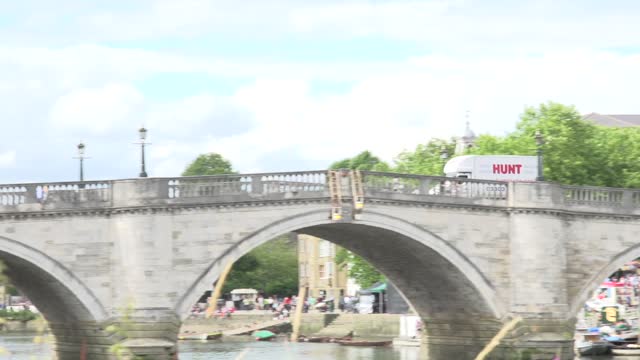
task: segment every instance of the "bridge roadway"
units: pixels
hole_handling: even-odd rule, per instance
[[[359,186],[351,172],[339,172],[334,193],[327,184],[327,171],[299,172],[198,177],[154,178],[39,184],[0,185],[0,258],[7,264],[6,273],[46,316],[56,340],[55,350],[59,360],[78,359],[81,348],[89,352],[88,359],[112,359],[108,347],[121,341],[137,354],[153,359],[173,358],[178,330],[194,301],[210,286],[226,265],[261,244],[289,231],[322,237],[365,257],[393,281],[426,323],[424,342],[429,359],[471,359],[515,315],[524,319],[490,356],[494,359],[549,359],[556,353],[563,359],[573,358],[572,342],[576,313],[601,280],[625,262],[640,256],[640,190],[566,186],[550,183],[505,183],[386,173],[364,172]],[[113,323],[126,332],[127,337],[106,330]],[[342,220],[331,220],[332,207],[342,212]],[[359,211],[353,203],[364,195],[364,208]]]

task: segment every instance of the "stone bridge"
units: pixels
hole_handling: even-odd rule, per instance
[[[640,257],[640,190],[565,186],[549,183],[508,183],[385,173],[308,171],[302,172],[57,183],[0,185],[0,257],[6,265],[6,273],[44,314],[55,337],[55,350],[59,359],[78,359],[80,351],[87,351],[90,359],[112,359],[108,347],[119,342],[151,360],[175,358],[177,334],[193,303],[217,279],[223,268],[255,247],[285,233],[294,232],[319,236],[362,255],[384,273],[398,288],[425,321],[424,347],[428,360],[471,359],[513,316],[524,318],[491,355],[492,359],[549,359],[556,353],[563,359],[573,358],[572,339],[577,311],[602,280],[627,261]],[[126,333],[106,331],[114,324]]]

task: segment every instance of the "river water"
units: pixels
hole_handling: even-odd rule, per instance
[[[248,338],[241,338],[236,340],[214,341],[191,341],[179,343],[180,360],[234,360],[238,359],[247,360],[262,360],[266,359],[293,360],[305,359],[314,360],[417,360],[421,358],[419,347],[386,347],[382,348],[370,347],[348,347],[335,344],[272,342],[260,342],[252,341]],[[19,360],[49,360],[52,355],[49,344],[45,342],[34,341],[34,335],[8,335],[0,337],[0,348],[6,352],[0,351],[0,359]],[[598,356],[594,357],[581,357],[580,360],[640,360],[640,356],[624,356],[620,357],[608,356]]]
[[[233,360],[241,358],[245,360],[262,360],[266,359],[293,360],[305,359],[314,360],[417,360],[421,357],[419,347],[386,347],[382,348],[368,347],[347,347],[336,344],[309,343],[271,342],[262,342],[250,341],[250,337],[245,339],[206,342],[194,341],[179,342],[180,360]],[[0,353],[0,359],[21,360],[41,360],[50,359],[52,355],[49,344],[42,342],[34,341],[34,335],[9,335],[0,337],[0,347],[4,349],[10,353]]]

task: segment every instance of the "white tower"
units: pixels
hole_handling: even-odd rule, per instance
[[[464,155],[468,149],[472,148],[475,144],[476,135],[474,133],[470,128],[469,119],[469,111],[467,111],[465,116],[466,120],[466,126],[464,134],[462,137],[458,138],[457,143],[456,141],[455,155]]]

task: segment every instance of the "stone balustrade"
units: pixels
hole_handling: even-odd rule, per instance
[[[12,213],[26,211],[85,209],[151,205],[161,205],[195,203],[228,203],[296,199],[329,199],[327,170],[311,171],[162,178],[152,178],[96,181],[17,184],[0,185],[0,213]],[[532,191],[530,184],[443,177],[366,171],[361,171],[365,200],[471,204],[489,206],[508,207],[510,198],[526,198],[513,192]],[[555,208],[572,209],[578,211],[593,209],[606,212],[640,212],[640,190],[582,186],[569,186],[546,183],[538,184],[553,187],[548,195],[552,198],[544,203],[553,204]],[[346,191],[341,197],[347,202],[353,195]]]

